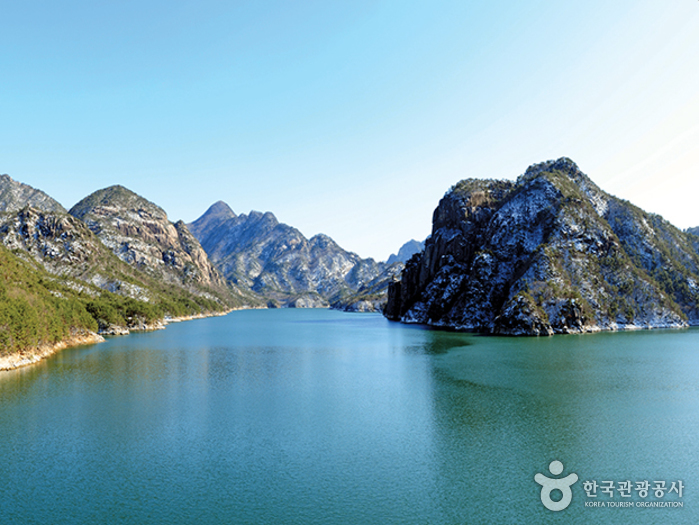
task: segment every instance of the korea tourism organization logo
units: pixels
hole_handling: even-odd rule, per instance
[[[565,477],[561,478],[550,478],[540,473],[536,473],[534,480],[541,486],[541,500],[545,507],[552,511],[559,511],[563,510],[569,506],[572,500],[572,492],[571,488],[578,480],[577,474],[572,473]],[[561,474],[564,469],[563,465],[560,461],[554,460],[549,464],[549,470],[552,475],[557,476]],[[555,501],[551,498],[553,490],[559,490],[562,494],[560,500]]]
[[[585,508],[681,508],[685,506],[682,500],[685,487],[681,480],[674,480],[670,481],[653,479],[635,480],[606,480],[586,479],[576,488],[584,493],[584,499],[583,503]],[[549,464],[548,470],[552,477],[541,473],[536,473],[533,480],[541,486],[540,499],[545,508],[551,511],[556,512],[564,510],[570,506],[573,499],[573,486],[579,481],[579,476],[575,472],[562,477],[564,466],[562,462],[555,460]]]

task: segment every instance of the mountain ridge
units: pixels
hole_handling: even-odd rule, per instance
[[[42,192],[3,176],[0,180],[0,193],[11,194],[15,199],[0,212],[0,271],[3,276],[0,291],[6,306],[0,309],[0,367],[9,368],[31,363],[66,345],[99,339],[93,332],[114,335],[125,334],[131,331],[162,328],[168,319],[218,314],[239,306],[260,304],[253,296],[237,295],[219,275],[217,283],[202,277],[197,273],[208,265],[213,276],[218,276],[201,247],[182,221],[170,224],[163,209],[119,185],[93,193],[73,208],[74,216],[54,205],[55,201]],[[99,237],[112,231],[111,219],[121,220],[117,228],[130,244],[148,240],[148,236],[160,237],[159,254],[164,265],[175,273],[166,279],[158,271],[150,272],[123,255],[130,250],[119,250],[114,243],[111,247]],[[120,215],[131,214],[144,220],[128,220]],[[28,357],[14,356],[13,352],[23,352]],[[186,259],[184,265],[178,265],[178,259]],[[25,281],[27,290],[17,286]],[[12,275],[24,276],[13,280]]]
[[[169,283],[184,287],[195,293],[199,284],[222,291],[226,290],[225,280],[210,263],[206,254],[183,221],[170,222],[166,213],[161,207],[120,185],[114,185],[94,192],[81,200],[69,210],[69,214],[83,221],[94,234],[123,261]]]
[[[532,165],[515,182],[473,178],[458,182],[446,193],[433,213],[433,232],[427,239],[424,252],[408,261],[399,282],[389,285],[386,316],[393,320],[504,335],[544,335],[648,327],[678,327],[699,323],[699,256],[687,235],[660,217],[644,212],[629,203],[605,193],[567,157]]]
[[[325,307],[342,304],[343,299],[356,293],[360,287],[374,279],[386,269],[385,263],[378,263],[373,259],[363,259],[356,254],[343,249],[330,237],[321,233],[307,239],[298,229],[280,222],[273,213],[254,211],[236,216],[228,205],[220,201],[213,205],[190,226],[214,264],[229,281],[265,297],[270,306]]]
[[[16,181],[6,174],[0,175],[0,213],[14,212],[18,211],[26,206],[31,206],[37,209],[52,212],[61,212],[65,213],[66,209],[57,201],[42,191],[20,182]]]
[[[415,254],[421,252],[424,248],[424,241],[418,241],[411,239],[401,246],[396,254],[391,254],[385,264],[390,265],[397,262],[404,264]]]

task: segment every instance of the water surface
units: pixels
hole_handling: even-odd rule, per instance
[[[536,338],[496,338],[436,331],[390,323],[377,315],[288,309],[234,312],[227,316],[174,324],[163,331],[114,338],[103,344],[66,350],[36,366],[0,374],[0,523],[73,524],[322,524],[590,523],[699,523],[699,329]],[[683,480],[685,494],[645,498],[650,501],[683,501],[684,508],[586,508],[583,480]],[[570,507],[556,514],[543,508],[534,476],[556,458],[579,477]],[[600,493],[598,501],[620,501],[618,493],[611,499]]]

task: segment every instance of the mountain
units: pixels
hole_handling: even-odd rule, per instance
[[[130,330],[155,328],[165,316],[181,316],[226,310],[233,304],[228,295],[209,289],[191,291],[162,281],[154,276],[148,275],[121,260],[79,219],[62,212],[45,212],[26,207],[18,212],[0,214],[0,242],[18,258],[36,270],[46,272],[42,282],[63,290],[60,294],[75,295],[94,316],[102,333],[126,333]]]
[[[190,232],[198,239],[210,237],[216,228],[229,219],[235,218],[236,215],[230,207],[224,201],[216,201],[199,219],[188,225]]]
[[[390,284],[385,315],[391,319],[494,334],[529,335],[656,327],[679,327],[699,323],[699,258],[693,236],[679,230],[663,219],[602,191],[568,158],[533,165],[515,181],[467,179],[456,184],[444,195],[433,215],[432,235],[426,240],[424,252],[408,261],[399,282]]]
[[[421,252],[424,247],[424,242],[410,240],[401,246],[397,254],[392,254],[388,259],[382,272],[368,283],[361,285],[355,293],[334,302],[330,307],[351,312],[383,312],[387,302],[387,296],[389,284],[397,281],[407,261],[414,255]]]
[[[42,192],[6,177],[2,188],[14,196],[8,211],[0,212],[0,242],[5,250],[9,249],[6,259],[39,275],[38,282],[55,297],[68,301],[73,309],[84,311],[101,333],[114,334],[160,327],[165,318],[215,313],[225,311],[235,306],[259,304],[256,298],[234,293],[210,262],[198,242],[189,232],[183,222],[171,224],[163,210],[125,188],[115,187],[95,192],[73,208],[76,217],[53,205],[55,201]],[[43,304],[43,293],[28,300],[32,307]],[[59,320],[56,333],[76,328]],[[4,329],[13,331],[11,323],[3,325],[0,321],[0,340]],[[43,205],[45,209],[39,209],[27,203]],[[50,314],[51,306],[42,307]]]
[[[0,213],[18,211],[26,206],[30,206],[38,210],[54,212],[66,212],[62,205],[45,193],[28,185],[21,183],[10,178],[6,173],[0,176]]]
[[[167,283],[182,287],[195,294],[206,295],[212,290],[220,294],[227,293],[227,282],[213,266],[199,243],[181,220],[176,223],[170,222],[164,210],[148,200],[121,186],[117,185],[93,192],[70,209],[69,214],[83,221],[101,241],[106,246],[122,260],[148,275]]]
[[[259,294],[267,299],[269,306],[325,307],[357,292],[359,288],[373,280],[385,270],[385,264],[362,258],[341,248],[330,237],[320,234],[306,239],[299,230],[279,222],[273,214],[253,211],[248,214],[237,215],[224,203],[219,201],[213,205],[198,219],[190,225],[191,230],[198,239],[211,260],[226,278],[241,287]]]
[[[387,301],[387,296],[389,284],[397,280],[404,267],[403,263],[395,262],[386,268],[372,280],[360,286],[355,293],[341,298],[333,302],[330,306],[335,309],[351,312],[383,312]]]
[[[414,254],[419,253],[424,249],[424,242],[420,242],[415,240],[410,240],[401,246],[397,254],[391,254],[386,262],[387,265],[391,265],[397,262],[405,264]]]

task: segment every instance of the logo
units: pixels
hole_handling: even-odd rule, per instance
[[[533,479],[542,486],[541,493],[541,500],[544,506],[548,509],[555,512],[566,509],[570,505],[572,498],[572,492],[571,488],[578,480],[578,474],[572,473],[563,478],[550,478],[538,472]],[[564,469],[563,464],[559,461],[555,460],[550,463],[549,468],[550,473],[554,476],[560,475]],[[561,499],[557,501],[551,500],[551,492],[558,489],[562,494]]]

